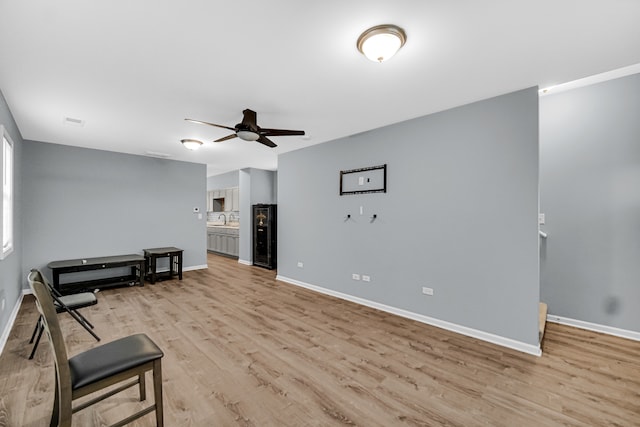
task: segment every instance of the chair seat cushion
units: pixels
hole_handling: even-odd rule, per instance
[[[119,339],[81,353],[69,359],[72,387],[75,390],[140,365],[160,358],[164,355],[161,349],[145,334],[136,334]]]
[[[72,294],[59,297],[60,301],[64,304],[71,309],[77,309],[97,304],[97,299],[94,293],[88,292],[81,292],[83,293]],[[54,304],[57,312],[61,312],[65,310],[54,301]]]

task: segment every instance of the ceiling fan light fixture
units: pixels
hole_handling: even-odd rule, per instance
[[[406,34],[403,29],[394,25],[386,24],[369,28],[360,35],[357,41],[357,48],[363,55],[372,61],[381,63],[391,58],[406,42]]]
[[[189,149],[190,150],[197,150],[204,143],[200,141],[193,139],[182,139],[181,142],[185,148]]]
[[[259,139],[260,135],[257,133],[251,131],[245,130],[240,130],[238,131],[237,132],[237,136],[241,139],[247,141],[255,141]]]

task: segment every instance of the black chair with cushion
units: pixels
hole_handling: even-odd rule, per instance
[[[92,330],[94,327],[81,313],[76,310],[97,304],[97,299],[94,293],[86,292],[62,296],[55,288],[54,289],[38,269],[32,269],[33,279],[43,283],[48,289],[53,299],[57,313],[67,312],[85,329],[98,341],[101,341],[97,334]],[[40,316],[36,324],[29,343],[34,343],[29,359],[33,359],[44,329],[42,322],[42,317]]]
[[[42,322],[49,338],[54,357],[55,367],[55,395],[53,411],[50,426],[70,427],[72,414],[91,405],[133,386],[139,385],[140,401],[146,400],[145,373],[152,370],[154,394],[154,403],[117,423],[112,426],[122,426],[155,410],[156,426],[163,427],[162,382],[161,366],[162,350],[145,334],[131,335],[91,349],[69,358],[61,331],[52,296],[45,285],[36,279],[36,273],[32,272],[29,276],[29,284],[36,298],[36,305],[42,317]],[[73,407],[73,401],[124,381],[128,382]]]

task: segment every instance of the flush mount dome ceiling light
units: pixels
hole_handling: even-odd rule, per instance
[[[245,141],[255,141],[259,139],[260,135],[257,133],[250,130],[239,130],[235,133],[239,138]]]
[[[368,29],[361,34],[357,42],[357,47],[359,51],[369,59],[375,62],[384,62],[393,56],[406,42],[406,35],[403,29],[394,25],[380,25]]]
[[[203,144],[201,141],[193,139],[182,139],[181,142],[184,146],[186,148],[190,150],[196,150]]]

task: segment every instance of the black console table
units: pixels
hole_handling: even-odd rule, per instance
[[[164,247],[160,248],[143,249],[146,261],[146,265],[148,270],[148,276],[150,283],[155,283],[155,281],[161,279],[172,279],[174,275],[178,275],[180,281],[182,278],[183,250],[175,247]],[[169,271],[158,273],[157,270],[157,258],[169,257]]]
[[[50,262],[48,266],[52,271],[54,288],[63,294],[77,292],[81,290],[101,288],[108,286],[131,285],[138,284],[144,287],[145,257],[135,254],[129,254],[127,255],[113,256],[57,261]],[[111,269],[119,267],[131,267],[131,274],[124,276],[114,276],[96,279],[65,283],[60,284],[60,275],[64,274],[95,270]]]

